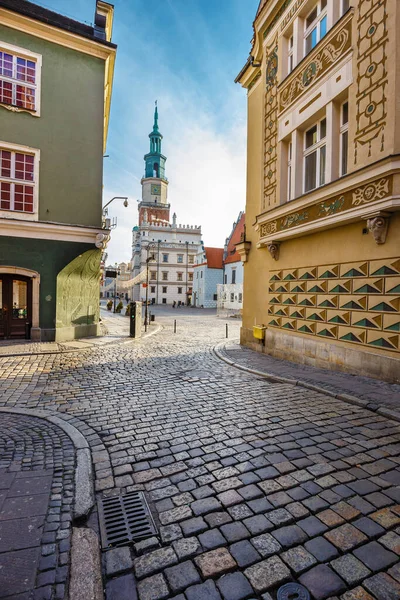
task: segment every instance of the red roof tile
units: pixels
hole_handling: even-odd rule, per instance
[[[207,262],[208,268],[223,269],[223,255],[224,251],[223,248],[215,248],[205,247],[205,251]]]
[[[244,231],[245,223],[245,215],[243,212],[236,225],[233,230],[229,239],[227,247],[227,253],[226,257],[224,261],[225,264],[239,262],[242,260],[239,254],[236,250],[235,245],[240,242],[241,236]]]

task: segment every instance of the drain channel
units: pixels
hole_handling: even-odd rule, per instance
[[[104,499],[98,501],[98,507],[102,549],[105,549],[126,544],[130,542],[137,541],[150,537],[157,534],[157,530],[145,498],[143,492],[131,492],[124,495],[117,496]]]

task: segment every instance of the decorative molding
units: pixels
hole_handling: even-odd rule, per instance
[[[389,215],[383,212],[376,215],[371,216],[367,221],[367,225],[368,229],[372,234],[376,243],[380,245],[385,243],[387,235],[389,223]]]
[[[248,261],[248,255],[250,251],[251,246],[251,242],[249,241],[241,241],[235,245],[235,247],[237,251],[240,256],[243,263]]]
[[[110,235],[106,233],[98,233],[96,236],[95,246],[100,249],[105,250],[107,246],[110,239]]]
[[[247,87],[247,90],[250,91],[259,80],[261,77],[261,70],[259,70],[256,75],[251,81]]]
[[[313,336],[322,340],[368,347],[376,352],[400,352],[400,257],[396,257],[331,264],[324,264],[271,271],[268,284],[268,301],[267,324],[269,328],[301,335]],[[380,219],[379,215],[375,215],[374,219]]]
[[[351,49],[351,42],[352,28],[351,14],[344,21],[340,21],[323,40],[321,45],[319,44],[293,72],[293,73],[283,84],[279,92],[279,112],[284,111],[309,89],[311,85],[319,79],[337,62]]]
[[[377,2],[360,2],[358,9],[358,19],[356,28],[358,32],[357,45],[356,72],[358,76],[356,80],[357,86],[355,99],[356,111],[355,117],[356,127],[354,138],[354,165],[359,161],[358,147],[368,145],[368,157],[377,157],[379,153],[384,152],[385,128],[387,124],[387,100],[386,89],[388,85],[387,57],[388,31],[387,27],[388,13],[387,0],[381,0]]]
[[[278,242],[273,242],[269,244],[267,244],[267,248],[271,255],[273,259],[277,261],[279,258],[280,247],[280,243]]]
[[[298,225],[312,222],[350,210],[359,205],[376,202],[392,195],[393,183],[393,176],[383,177],[351,190],[342,193],[327,200],[316,202],[316,203],[299,210],[263,223],[259,224],[260,238],[287,230]]]
[[[92,244],[96,244],[96,238],[98,234],[102,234],[109,235],[111,231],[98,228],[94,228],[62,224],[23,220],[7,218],[0,218],[0,236],[6,236],[20,238],[47,239],[47,240],[66,241]]]
[[[277,97],[278,45],[278,39],[276,36],[266,56],[266,83],[265,102],[264,125],[264,190],[261,209],[262,210],[275,206],[277,199],[277,160],[278,138],[278,127],[277,112],[278,106]]]

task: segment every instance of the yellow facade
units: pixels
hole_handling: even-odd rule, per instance
[[[252,54],[237,79],[248,91],[248,128],[246,240],[237,246],[245,261],[242,343],[272,355],[308,364],[373,376],[392,381],[400,381],[400,33],[400,4],[394,0],[261,0],[254,25]],[[265,342],[254,339],[253,325],[266,325]]]

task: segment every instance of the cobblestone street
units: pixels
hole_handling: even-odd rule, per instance
[[[149,337],[129,343],[95,344],[77,351],[25,356],[0,356],[0,407],[43,411],[50,416],[54,414],[77,429],[89,443],[95,475],[95,490],[99,499],[124,492],[144,490],[160,534],[125,548],[110,549],[102,557],[106,600],[240,600],[250,598],[275,600],[278,588],[288,581],[298,582],[308,589],[313,599],[339,598],[343,600],[394,600],[400,598],[400,423],[329,395],[289,383],[277,383],[231,366],[216,356],[213,348],[225,340],[225,321],[200,311],[157,315],[156,319],[163,328]],[[74,459],[74,448],[65,434],[43,420],[0,413],[0,451],[0,515],[0,598],[31,599],[25,590],[2,586],[8,551],[4,522],[10,529],[18,518],[45,519],[43,510],[20,515],[10,511],[20,493],[11,493],[25,469],[47,480],[49,488],[40,490],[40,496],[51,493],[45,527],[32,546],[17,545],[13,550],[30,554],[38,569],[34,599],[62,599],[69,560],[66,532],[70,533],[71,465]],[[229,339],[239,338],[240,322],[229,320]],[[399,389],[386,386],[384,396]],[[27,483],[26,493],[37,499],[34,493]],[[173,318],[177,318],[177,333],[173,332]],[[93,516],[88,523],[96,529]],[[247,367],[252,359],[246,355]]]

